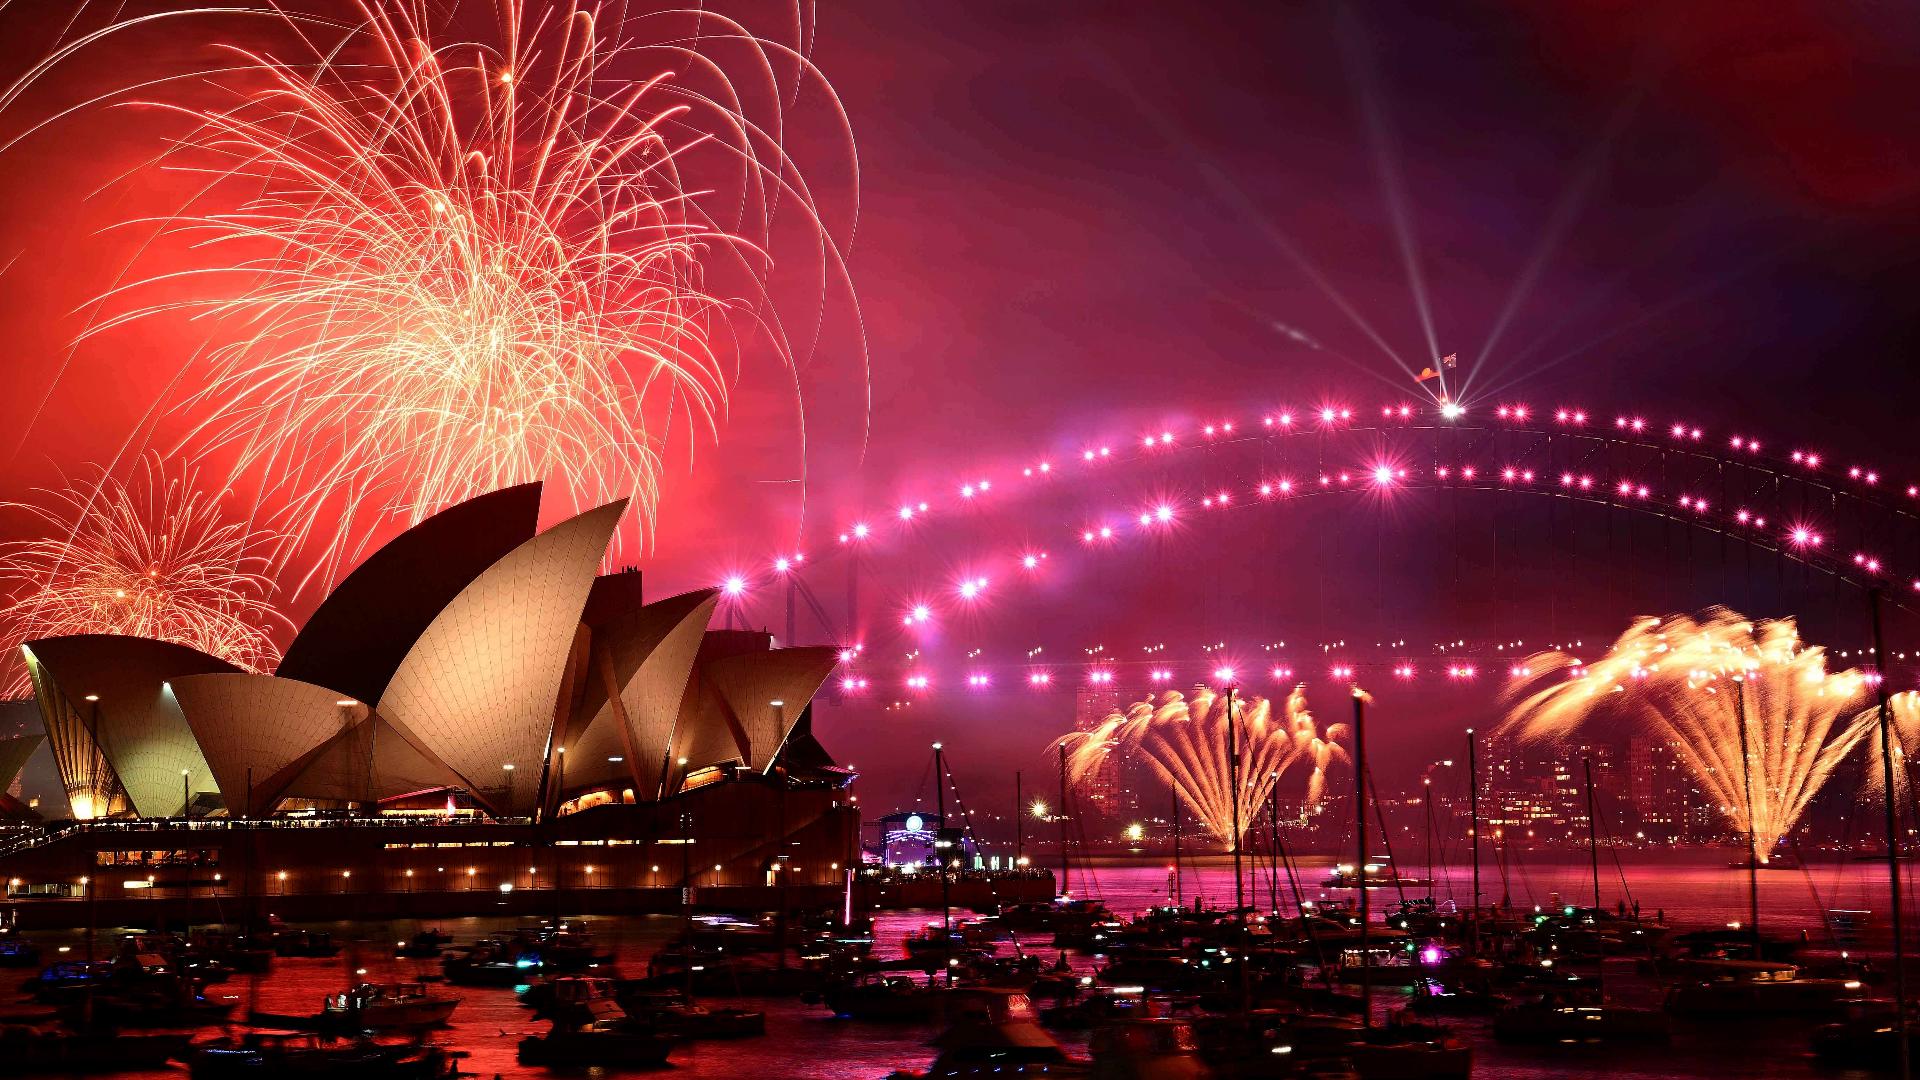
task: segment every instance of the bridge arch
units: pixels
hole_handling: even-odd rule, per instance
[[[900,599],[923,594],[930,610],[965,602],[973,573],[995,590],[1018,585],[1031,560],[1044,558],[1051,567],[1150,538],[1200,515],[1426,492],[1529,496],[1665,523],[1691,537],[1704,534],[1850,586],[1884,590],[1890,604],[1911,612],[1920,596],[1920,489],[1870,465],[1837,466],[1818,453],[1738,434],[1716,435],[1686,423],[1656,424],[1635,413],[1602,422],[1584,408],[1537,410],[1515,403],[1462,411],[1437,403],[1390,401],[1371,408],[1325,405],[1146,431],[1132,438],[1057,441],[1080,452],[1003,460],[950,479],[946,487],[849,520],[812,561],[775,554],[756,572],[741,572],[734,602],[745,614],[755,595],[784,594],[788,627],[794,631],[797,605],[810,606],[817,632],[834,641],[879,641],[910,631],[914,610]],[[936,533],[948,547],[970,536],[978,553],[958,558],[929,557],[925,550]],[[883,589],[890,575],[925,580]],[[844,574],[845,599],[829,598]]]

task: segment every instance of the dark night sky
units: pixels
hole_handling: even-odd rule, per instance
[[[1920,133],[1908,104],[1920,88],[1916,27],[1890,7],[1790,4],[1167,5],[1161,4],[881,4],[822,13],[820,57],[855,118],[866,185],[856,268],[875,347],[875,457],[863,476],[876,503],[1016,450],[1047,451],[1062,433],[1132,432],[1169,420],[1408,388],[1402,369],[1313,280],[1320,275],[1408,365],[1431,363],[1393,225],[1382,154],[1397,177],[1441,352],[1459,352],[1473,394],[1632,408],[1916,466],[1900,437],[1915,401],[1914,212],[1920,189]],[[1388,540],[1386,570],[1370,559],[1332,571],[1335,589],[1373,585],[1414,605],[1408,617],[1316,620],[1288,602],[1312,590],[1270,583],[1271,566],[1299,566],[1315,530],[1278,534],[1137,586],[1128,605],[1067,605],[1049,614],[1087,630],[1051,635],[1076,643],[1291,627],[1299,638],[1417,635],[1477,614],[1414,556],[1429,522],[1414,512]],[[1039,744],[1064,726],[1063,702],[994,704],[1007,723],[978,724],[975,710],[936,705],[872,716],[844,709],[825,727],[865,753],[908,730],[978,746],[961,758],[1045,767]],[[1576,580],[1559,595],[1563,612],[1590,602],[1595,620],[1722,600],[1741,602],[1682,572]],[[1416,738],[1386,740],[1410,765],[1458,728],[1419,713],[1459,718],[1487,702],[1486,698],[1406,703]],[[919,784],[915,744],[871,786],[876,801]],[[1816,617],[1831,591],[1760,598],[1769,613]],[[1544,596],[1512,598],[1537,626]],[[1192,606],[1228,607],[1246,614],[1196,618]],[[1293,326],[1325,347],[1310,349],[1276,330]]]
[[[963,473],[1059,450],[1080,436],[1323,398],[1411,393],[1408,372],[1432,361],[1406,262],[1418,266],[1439,353],[1459,352],[1468,400],[1576,401],[1809,443],[1920,475],[1906,432],[1918,388],[1915,215],[1920,199],[1920,26],[1897,5],[1600,2],[1166,4],[1060,1],[823,5],[813,56],[844,100],[859,148],[862,188],[852,269],[870,341],[873,434],[863,462],[853,433],[863,391],[837,356],[811,391],[819,416],[843,418],[815,447],[815,487],[802,542],[818,550],[857,512]],[[1059,648],[1105,638],[1253,633],[1277,622],[1313,636],[1438,633],[1478,610],[1449,595],[1421,554],[1434,524],[1416,508],[1382,541],[1366,521],[1274,533],[1092,600],[1060,594],[1045,616]],[[789,446],[760,423],[771,409],[744,393],[721,448],[669,486],[651,592],[697,584],[794,536],[791,488],[766,483]],[[14,249],[63,268],[47,282],[13,268],[4,309],[15,398],[0,420],[17,428],[49,379],[63,331],[48,329],[73,265],[102,258],[96,241],[72,239],[40,201],[86,177],[88,157],[44,142],[0,167],[0,220]],[[1028,762],[1065,723],[1060,700],[886,712],[828,709],[820,725],[829,747],[873,772],[871,803],[911,789],[926,738],[945,737],[960,761]],[[63,388],[0,479],[12,491],[105,452],[123,436],[165,362],[127,353],[85,370],[145,375]],[[1392,627],[1350,610],[1308,619],[1266,575],[1356,531],[1381,544],[1382,558],[1315,563],[1316,589],[1411,597]],[[1556,598],[1564,611],[1592,602],[1598,620],[1725,599],[1693,576],[1655,573],[1573,583]],[[1409,762],[1454,726],[1438,718],[1410,725]],[[1026,627],[990,627],[975,636],[1002,652],[1026,647]],[[755,28],[777,36],[787,17],[774,5],[741,9]],[[1511,598],[1537,624],[1539,596]],[[818,101],[802,100],[795,115],[820,122]],[[1422,703],[1452,719],[1470,706]]]

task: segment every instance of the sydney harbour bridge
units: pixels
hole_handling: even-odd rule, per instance
[[[1920,479],[1822,450],[1817,437],[1703,424],[1666,408],[1615,410],[1519,397],[1460,405],[1422,395],[1372,395],[1198,411],[1180,423],[1054,434],[1046,449],[996,454],[841,522],[818,551],[767,551],[758,564],[717,568],[728,622],[768,626],[787,640],[839,644],[843,663],[833,688],[845,699],[909,700],[959,694],[1056,693],[1092,686],[1151,689],[1232,675],[1249,683],[1395,681],[1467,688],[1525,675],[1525,656],[1544,648],[1602,651],[1623,622],[1596,620],[1582,589],[1649,615],[1718,602],[1756,614],[1792,615],[1840,661],[1870,656],[1869,596],[1877,595],[1887,616],[1890,671],[1909,660],[1902,636],[1920,602]],[[1190,642],[1172,642],[1155,617],[1117,600],[1146,590],[1187,610]],[[1283,629],[1250,640],[1245,622],[1207,613],[1264,608],[1278,621],[1318,631],[1289,641]],[[1209,628],[1231,625],[1235,632],[1210,641]]]

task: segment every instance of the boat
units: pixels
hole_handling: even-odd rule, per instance
[[[890,1080],[920,1080],[924,1078],[999,1078],[1030,1076],[1073,1080],[1094,1075],[1092,1062],[1070,1056],[1036,1021],[1030,1004],[1023,993],[963,988],[952,993],[945,1003],[950,1024],[932,1043],[939,1050],[929,1069],[923,1072],[900,1070],[891,1074]]]
[[[940,992],[928,982],[918,981],[901,972],[877,972],[864,974],[829,987],[818,998],[839,1018],[878,1021],[922,1021],[934,1016]]]
[[[688,927],[679,938],[678,945],[690,942],[697,948],[715,948],[731,953],[751,953],[772,951],[779,945],[779,934],[776,928],[763,921],[750,921],[726,914],[693,915],[688,921]]]
[[[906,935],[903,940],[904,951],[909,956],[935,955],[942,956],[968,954],[977,952],[983,955],[992,953],[992,947],[980,948],[969,943],[959,929],[943,930],[940,923],[930,923],[920,930]]]
[[[187,1049],[192,1037],[186,1034],[118,1034],[106,1039],[97,1032],[77,1032],[50,1026],[8,1024],[0,1029],[0,1071],[18,1074],[50,1074],[111,1073],[161,1069]]]
[[[1093,1029],[1103,1024],[1145,1015],[1148,1009],[1147,987],[1134,986],[1096,986],[1085,996],[1073,1001],[1061,1003],[1039,1010],[1040,1019],[1046,1026],[1059,1029]]]
[[[1036,973],[1036,977],[1026,989],[1031,996],[1044,996],[1059,999],[1078,993],[1082,987],[1092,982],[1092,976],[1083,976],[1073,971],[1063,952],[1060,952],[1055,963],[1042,972]]]
[[[1110,916],[1102,918],[1091,918],[1081,922],[1073,922],[1057,925],[1054,930],[1052,943],[1054,947],[1087,950],[1100,950],[1110,943],[1118,940],[1125,931],[1125,924]]]
[[[1348,1055],[1362,1080],[1468,1080],[1472,1074],[1472,1051],[1468,1043],[1444,1030],[1415,1021],[1403,1012],[1396,1013],[1386,1026],[1369,1028]]]
[[[1897,1014],[1891,1002],[1878,1001],[1863,1004],[1841,1021],[1820,1026],[1811,1035],[1811,1050],[1819,1064],[1832,1068],[1893,1072],[1899,1067],[1901,1033],[1905,1037],[1909,1059],[1920,1059],[1920,1025],[1910,1014],[1902,1032],[1897,1032]]]
[[[513,986],[529,982],[543,970],[542,956],[511,935],[486,939],[468,948],[449,950],[442,955],[442,973],[449,982],[459,985],[488,986]]]
[[[1444,1029],[1417,1021],[1404,1011],[1394,1014],[1388,1025],[1367,1028],[1352,1018],[1257,1009],[1230,1015],[1205,1015],[1194,1018],[1195,1035],[1203,1060],[1229,1075],[1354,1075],[1366,1080],[1464,1080],[1471,1074],[1472,1054],[1469,1044]]]
[[[517,1059],[521,1064],[551,1066],[658,1066],[666,1064],[674,1039],[635,1025],[613,1000],[593,1000],[555,1020],[547,1034],[523,1038],[517,1048]]]
[[[517,995],[520,1003],[533,1009],[536,1017],[549,1019],[569,1009],[578,1008],[593,1000],[618,1000],[619,994],[636,984],[630,980],[616,980],[604,977],[564,976],[532,983],[522,986]]]
[[[271,945],[246,934],[209,928],[193,932],[190,936],[185,950],[190,958],[208,961],[230,972],[257,974],[269,971],[275,955]],[[197,966],[190,962],[189,967]]]
[[[1384,861],[1378,862],[1368,862],[1364,866],[1367,889],[1394,888],[1398,889],[1427,888],[1429,882],[1416,876],[1401,875],[1391,864]],[[1350,889],[1357,886],[1359,878],[1355,865],[1342,863],[1337,865],[1322,883],[1323,888]]]
[[[1860,979],[1800,977],[1797,965],[1777,961],[1745,960],[1695,961],[1688,967],[1691,979],[1674,987],[1666,998],[1666,1010],[1674,1014],[1695,1017],[1749,1018],[1771,1016],[1827,1015],[1843,1011],[1849,1003],[1865,998],[1865,985]]]
[[[172,978],[176,975],[190,977],[202,984],[222,983],[229,980],[233,969],[206,950],[191,947],[179,937],[168,934],[135,933],[125,936],[113,961],[116,979]]]
[[[711,1007],[699,1004],[681,990],[650,989],[644,982],[600,977],[566,976],[526,988],[520,995],[521,1002],[534,1008],[536,1017],[565,1019],[596,1002],[613,1002],[638,1027],[679,1040],[726,1039],[756,1036],[766,1033],[764,1012],[728,1007]]]
[[[271,947],[277,957],[330,958],[340,953],[340,946],[329,932],[303,929],[280,929],[271,936]]]
[[[104,985],[114,977],[114,964],[106,961],[63,961],[49,965],[23,983],[22,989],[41,1002],[61,1002],[76,988]]]
[[[1064,929],[1072,932],[1096,922],[1112,921],[1112,916],[1103,903],[1097,900],[1060,898],[1051,901],[1017,903],[1003,907],[997,917],[1001,924],[1012,930],[1027,932],[1053,932],[1057,934]]]
[[[551,972],[581,973],[611,967],[614,961],[613,953],[600,948],[582,923],[557,921],[528,928],[515,935],[516,943],[538,958],[543,970]]]
[[[1330,973],[1333,980],[1344,985],[1409,986],[1432,973],[1431,968],[1445,959],[1440,950],[1429,948],[1429,955],[1434,957],[1434,965],[1422,965],[1419,953],[1410,950],[1411,944],[1405,940],[1405,935],[1397,930],[1376,930],[1374,938],[1363,951],[1356,943],[1341,949]]]
[[[1203,1080],[1214,1075],[1213,1069],[1201,1059],[1191,1023],[1183,1019],[1167,1017],[1140,1017],[1105,1024],[1095,1032],[1090,1044],[1095,1076],[1103,1080]]]
[[[1803,868],[1800,861],[1792,852],[1780,851],[1774,853],[1765,860],[1751,865],[1749,859],[1744,858],[1731,861],[1727,864],[1729,869],[1745,871],[1751,869],[1762,871],[1773,870],[1797,870]]]
[[[459,1053],[419,1042],[388,1043],[365,1039],[330,1042],[313,1033],[255,1032],[219,1038],[194,1045],[182,1055],[194,1080],[238,1080],[242,1078],[272,1077],[276,1080],[298,1080],[305,1077],[352,1077],[356,1080],[439,1080],[456,1076]]]
[[[12,934],[0,936],[0,967],[39,967],[41,955],[39,948],[30,941]]]
[[[1507,1043],[1572,1043],[1665,1042],[1671,1037],[1668,1019],[1662,1012],[1611,1005],[1601,1002],[1584,1003],[1548,995],[1536,1000],[1512,1004],[1499,1010],[1492,1025],[1494,1038]]]
[[[402,958],[425,959],[438,958],[443,947],[451,942],[451,936],[435,928],[421,931],[403,941],[396,942],[395,955]]]
[[[62,1018],[74,1024],[144,1027],[193,1027],[224,1022],[236,1006],[235,999],[214,1000],[207,997],[201,982],[180,974],[112,981],[70,990],[59,1007]]]
[[[445,1025],[463,999],[459,996],[432,989],[420,982],[388,984],[361,984],[343,993],[329,997],[320,1017],[330,1027],[347,1030],[366,1030],[379,1031],[417,1029]]]
[[[1494,1013],[1501,1008],[1501,998],[1483,987],[1460,985],[1450,986],[1435,978],[1419,978],[1412,984],[1408,1007],[1418,1013],[1450,1016],[1485,1015]]]
[[[681,993],[619,993],[616,988],[616,999],[636,1025],[676,1040],[730,1039],[760,1036],[766,1032],[765,1014],[759,1011],[728,1007],[713,1007],[700,1004]]]

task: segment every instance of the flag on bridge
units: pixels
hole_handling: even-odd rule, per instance
[[[1458,358],[1456,353],[1443,357],[1441,361],[1443,368],[1451,370],[1457,368]]]
[[[1439,373],[1430,367],[1424,367],[1416,377],[1416,382],[1423,382],[1441,377]]]

